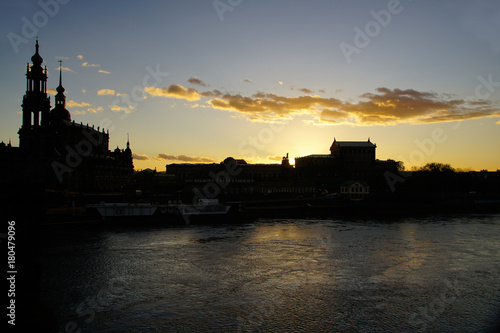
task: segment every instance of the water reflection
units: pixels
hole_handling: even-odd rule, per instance
[[[51,230],[45,236],[51,238],[42,252],[43,277],[43,295],[59,316],[60,325],[72,321],[86,332],[203,331],[319,331],[416,331],[421,329],[439,331],[472,331],[490,322],[495,315],[495,302],[500,296],[498,279],[500,240],[500,218],[496,216],[484,217],[435,218],[431,220],[406,220],[383,223],[372,221],[312,220],[263,220],[242,225],[192,226],[184,228],[130,229],[85,231],[70,229]]]

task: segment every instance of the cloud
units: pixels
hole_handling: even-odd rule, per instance
[[[57,94],[57,92],[55,88],[47,88],[47,90],[46,90],[48,94],[55,95]]]
[[[104,110],[103,109],[102,107],[96,107],[98,108],[93,107],[89,107],[91,108],[77,110],[73,110],[72,113],[76,115],[84,115],[88,113],[93,113],[95,114],[100,112]]]
[[[186,81],[194,85],[198,85],[206,87],[207,85],[206,83],[196,77],[192,77]]]
[[[83,64],[82,62],[82,67],[100,67],[100,65],[98,64],[89,64],[88,62],[84,62]]]
[[[252,83],[252,80],[247,78],[246,78],[242,80],[243,82]]]
[[[61,69],[64,72],[66,72],[77,73],[68,67],[66,67],[62,66]],[[59,67],[58,67],[53,70],[59,71]]]
[[[147,93],[152,96],[167,97],[177,98],[181,99],[185,99],[189,101],[196,101],[200,99],[201,95],[195,89],[191,88],[186,88],[181,85],[173,84],[167,88],[145,87],[144,90]]]
[[[278,81],[279,85],[283,85],[283,82],[282,81]]]
[[[499,108],[491,102],[482,100],[468,101],[441,96],[435,93],[418,91],[410,89],[404,90],[398,89],[378,88],[376,93],[366,93],[360,96],[361,100],[352,104],[335,98],[326,98],[310,95],[295,97],[278,96],[274,94],[258,93],[250,97],[226,94],[219,98],[213,99],[208,102],[213,108],[241,113],[249,116],[249,120],[256,121],[273,121],[279,119],[290,119],[294,115],[301,115],[308,114],[313,115],[315,124],[340,124],[344,123],[356,125],[390,125],[402,122],[409,123],[428,123],[452,121],[500,116]]]
[[[109,106],[109,107],[111,111],[120,112],[125,112],[123,113],[129,114],[135,111],[135,107],[133,107],[130,105],[127,106],[129,107],[121,107],[117,105],[112,105],[114,106]]]
[[[103,107],[100,106],[96,108],[94,107],[89,108],[88,107],[87,112],[93,113],[97,113],[103,111]]]
[[[421,92],[411,89],[404,90],[381,87],[376,89],[379,94],[369,93],[364,94],[360,97],[367,99],[354,104],[350,104],[343,106],[343,111],[356,116],[359,123],[391,123],[400,122],[423,123],[430,123],[472,119],[496,116],[500,116],[499,110],[492,102],[484,100],[476,100],[468,101],[461,99],[452,99],[452,95],[441,95],[431,92]]]
[[[83,62],[81,66],[84,67],[98,68],[98,73],[109,74],[111,74],[111,72],[105,70],[99,68],[101,66],[100,64],[92,64],[85,61],[86,62]],[[77,55],[77,57],[79,60],[83,60],[83,55]]]
[[[73,101],[74,100],[70,100],[66,103],[66,107],[70,108],[77,107],[88,107],[93,106],[90,104],[85,102],[81,102],[81,103]]]
[[[209,98],[206,103],[215,109],[238,113],[251,121],[260,122],[274,122],[291,119],[297,116],[307,115],[311,117],[304,122],[316,125],[332,125],[339,124],[362,125],[393,125],[399,123],[407,123],[420,124],[455,121],[488,117],[500,117],[500,109],[495,102],[477,99],[456,99],[454,95],[431,92],[419,91],[412,89],[392,89],[381,87],[372,92],[362,94],[357,102],[349,102],[334,98],[328,98],[310,94],[292,97],[260,92],[250,96],[244,96],[240,94],[223,93],[217,90],[202,92],[175,84],[165,88],[146,87],[145,91],[152,96],[169,97],[183,99],[190,101],[199,101],[202,97]],[[303,87],[300,91],[306,93],[313,92]]]
[[[291,119],[293,115],[306,114],[317,114],[323,107],[337,107],[343,104],[341,101],[333,98],[327,99],[316,96],[309,95],[296,97],[287,97],[274,94],[264,93],[257,93],[250,97],[246,97],[238,94],[232,95],[227,93],[219,98],[213,99],[207,102],[214,108],[229,111],[238,112],[248,116],[251,121],[272,121],[280,119]]]
[[[132,153],[132,155],[133,159],[137,160],[141,160],[146,161],[151,159],[146,155],[142,154],[140,154]]]
[[[298,90],[306,94],[311,94],[315,92],[311,90],[306,88],[303,88]]]
[[[113,97],[116,93],[115,90],[109,89],[102,89],[98,91],[97,90],[97,95],[113,95]]]
[[[283,158],[281,155],[277,155],[273,156],[268,156],[267,159],[271,161],[279,161],[281,162]]]
[[[177,155],[161,154],[157,154],[159,155],[155,158],[159,160],[177,161],[181,162],[198,163],[215,163],[215,160],[211,158],[207,157],[188,156],[184,155]]]

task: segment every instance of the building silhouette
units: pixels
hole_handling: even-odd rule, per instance
[[[370,188],[370,192],[382,192],[387,190],[386,181],[383,174],[388,171],[394,173],[398,173],[398,162],[391,160],[380,160],[376,159],[376,150],[377,146],[368,139],[367,141],[337,141],[334,137],[334,140],[330,147],[330,154],[316,154],[295,158],[295,168],[298,178],[308,182],[312,182],[318,187],[323,187],[341,193],[346,190],[345,184],[351,184],[355,183],[362,184],[365,189]]]
[[[176,191],[183,194],[183,198],[188,199],[197,193],[209,196],[236,198],[252,198],[265,196],[282,197],[292,197],[310,194],[338,193],[350,199],[364,199],[371,193],[379,193],[388,190],[384,173],[388,171],[397,173],[398,163],[392,160],[382,161],[376,159],[376,145],[370,141],[337,141],[335,138],[330,148],[330,154],[316,154],[295,158],[295,166],[290,165],[288,155],[284,157],[281,164],[250,164],[240,159],[228,158],[219,164],[166,164],[166,173],[172,176],[176,185]],[[235,169],[233,173],[226,172]]]
[[[42,67],[43,59],[39,53],[39,44],[37,39],[35,47],[35,53],[31,58],[32,65],[26,64],[26,91],[23,97],[22,108],[22,125],[18,132],[19,136],[19,147],[13,147],[9,141],[8,145],[0,143],[0,179],[2,183],[35,185],[52,190],[98,192],[120,190],[132,181],[134,172],[132,154],[128,139],[126,149],[121,150],[117,147],[114,151],[109,151],[109,131],[75,122],[66,108],[65,90],[62,84],[62,63],[59,67],[59,83],[55,97],[55,106],[51,109],[50,98],[47,93],[47,67]]]

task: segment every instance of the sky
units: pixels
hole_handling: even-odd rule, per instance
[[[18,131],[22,124],[20,105],[26,88],[26,66],[35,50],[35,42],[38,35],[41,55],[48,70],[52,106],[59,77],[57,61],[62,60],[66,105],[74,121],[110,130],[110,149],[125,148],[129,136],[136,170],[148,168],[164,171],[166,165],[174,163],[218,163],[230,156],[254,163],[279,163],[288,152],[291,159],[312,154],[328,154],[332,141],[371,141],[377,145],[377,158],[402,161],[407,169],[432,162],[447,163],[464,170],[500,170],[500,38],[500,3],[496,0],[366,0],[354,1],[328,0],[196,0],[144,1],[19,0],[0,3],[0,62],[2,71],[0,97],[0,140],[19,146]]]

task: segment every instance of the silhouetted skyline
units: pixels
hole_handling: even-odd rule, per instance
[[[110,130],[110,147],[122,146],[129,132],[136,169],[153,168],[163,171],[166,164],[180,162],[219,162],[229,155],[249,162],[278,163],[286,152],[293,158],[316,153],[328,153],[328,143],[334,137],[355,141],[370,138],[379,145],[378,158],[402,160],[407,168],[433,162],[450,163],[453,167],[496,170],[500,165],[496,144],[500,141],[498,101],[500,96],[499,46],[497,38],[499,5],[493,1],[460,1],[432,3],[401,0],[351,3],[315,1],[311,2],[228,2],[197,1],[142,4],[114,2],[40,2],[35,1],[2,3],[4,37],[1,42],[2,84],[2,116],[0,140],[18,146],[17,131],[22,123],[20,106],[25,86],[24,72],[38,34],[41,52],[48,70],[48,90],[53,108],[58,80],[58,61],[63,60],[66,107],[75,121],[97,125]]]

